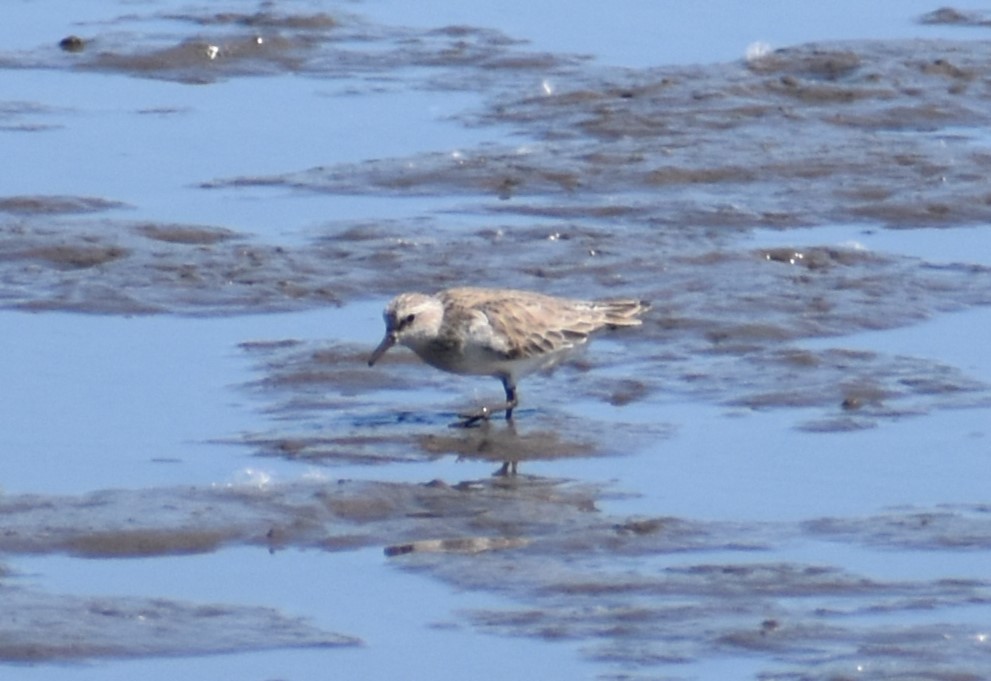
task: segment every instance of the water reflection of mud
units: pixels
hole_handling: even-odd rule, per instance
[[[985,632],[957,619],[961,609],[991,602],[991,582],[939,572],[923,580],[891,580],[856,573],[828,563],[774,559],[784,547],[823,539],[839,544],[949,551],[987,550],[991,515],[977,507],[908,508],[871,518],[768,523],[694,520],[672,517],[613,517],[597,510],[605,489],[562,481],[521,476],[446,483],[315,482],[247,487],[178,488],[109,491],[76,497],[10,496],[0,498],[5,527],[0,546],[4,555],[62,553],[92,557],[150,556],[213,550],[216,546],[251,545],[270,550],[297,547],[338,551],[377,544],[403,568],[426,573],[462,588],[496,590],[520,605],[495,611],[479,610],[463,613],[476,628],[503,634],[583,641],[590,657],[632,668],[716,658],[734,650],[771,656],[769,671],[825,674],[844,669],[853,655],[863,664],[899,672],[972,674],[986,663]],[[268,610],[235,606],[199,606],[159,600],[62,598],[15,587],[9,574],[3,576],[9,597],[1,627],[12,644],[0,647],[2,659],[76,659],[103,656],[162,655],[174,650],[206,652],[249,648],[257,643],[251,632],[265,632],[267,646],[351,644],[353,639],[327,634]],[[51,619],[56,627],[76,625],[74,649],[49,645],[29,636],[39,617]],[[241,632],[233,649],[230,637],[215,642],[197,624],[202,617],[220,618]],[[131,626],[137,614],[158,621],[156,643],[135,631],[115,637],[116,626]],[[911,616],[924,607],[927,624],[911,624]],[[283,636],[271,639],[273,625]]]

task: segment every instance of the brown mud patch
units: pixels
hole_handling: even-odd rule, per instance
[[[991,199],[982,179],[988,153],[978,141],[989,122],[988,92],[978,84],[987,76],[988,45],[978,42],[902,41],[812,45],[783,49],[745,63],[616,71],[588,68],[561,78],[552,93],[501,93],[467,121],[474,125],[512,125],[525,141],[516,146],[496,146],[311,169],[277,176],[246,176],[206,182],[206,187],[282,186],[330,194],[360,194],[465,196],[474,211],[568,216],[577,210],[593,215],[607,201],[614,215],[644,227],[691,230],[712,224],[737,227],[773,227],[868,221],[894,227],[984,224],[991,218]]]
[[[229,240],[238,238],[238,234],[231,230],[206,226],[173,224],[158,224],[150,223],[137,226],[135,231],[153,240],[169,243],[192,245],[210,245]]]
[[[8,584],[2,587],[5,616],[0,619],[0,662],[19,663],[78,662],[102,658],[137,658],[239,653],[286,648],[331,648],[362,645],[359,639],[320,630],[304,620],[288,617],[274,609],[216,604],[197,604],[158,598],[92,597],[43,593]]]
[[[968,552],[987,549],[991,516],[983,507],[905,508],[874,517],[819,519],[807,522],[702,521],[666,516],[609,516],[597,507],[610,494],[601,488],[558,480],[520,476],[445,483],[312,482],[250,487],[172,488],[108,491],[73,497],[30,495],[0,497],[4,527],[0,547],[4,555],[59,553],[89,557],[122,557],[120,545],[132,545],[137,556],[182,554],[194,546],[212,552],[215,542],[277,550],[295,547],[335,551],[378,545],[398,567],[439,578],[457,587],[497,591],[511,602],[506,608],[461,613],[471,627],[506,635],[581,642],[587,657],[629,670],[646,671],[659,665],[701,661],[744,653],[765,657],[769,674],[805,673],[819,679],[844,668],[851,658],[896,672],[972,674],[987,662],[981,631],[958,619],[970,607],[991,602],[991,582],[954,575],[951,567],[922,579],[883,579],[823,562],[775,559],[783,549],[825,541],[855,549]],[[354,644],[354,639],[323,633],[269,610],[231,605],[204,606],[152,599],[104,599],[51,596],[18,588],[7,574],[3,577],[8,599],[0,657],[9,661],[128,657],[269,647]],[[39,617],[51,617],[56,628],[76,623],[74,648],[58,644],[69,636],[37,637]],[[116,637],[116,626],[131,626],[139,614],[162,625],[154,643],[140,629]],[[212,634],[231,629],[242,633],[217,640]],[[889,541],[893,529],[911,539]],[[914,624],[918,612],[926,612],[926,624]],[[266,644],[256,643],[257,632],[266,632]],[[177,543],[174,538],[189,533],[190,541]],[[205,532],[213,539],[198,545]]]
[[[115,303],[105,297],[108,290],[121,300],[118,313],[140,310],[186,314],[218,314],[301,309],[375,295],[386,299],[398,290],[428,290],[470,282],[535,289],[563,295],[636,295],[655,303],[644,332],[665,339],[688,333],[723,351],[744,350],[807,337],[834,336],[906,325],[946,312],[991,303],[991,269],[980,264],[938,263],[845,247],[802,246],[757,250],[724,246],[719,235],[701,234],[685,239],[662,230],[639,232],[623,227],[557,226],[476,227],[434,221],[372,225],[351,222],[327,227],[326,236],[302,247],[259,244],[225,228],[196,225],[30,219],[0,224],[0,299],[9,307],[113,312]],[[67,263],[102,265],[83,272],[65,272]]]
[[[986,27],[991,26],[991,18],[984,12],[968,10],[960,10],[952,7],[946,6],[925,14],[920,18],[920,22],[926,24],[940,24],[966,26],[973,26]]]
[[[610,533],[571,528],[519,551],[486,553],[484,562],[474,555],[413,553],[397,558],[409,569],[442,577],[460,588],[495,589],[521,603],[519,608],[471,611],[465,614],[480,629],[504,635],[581,642],[587,656],[642,674],[666,665],[690,663],[741,654],[765,656],[761,678],[832,678],[849,672],[852,658],[864,668],[928,678],[973,675],[987,661],[984,630],[955,619],[968,608],[990,602],[991,582],[936,574],[921,580],[895,580],[871,577],[825,563],[781,562],[768,558],[783,543],[793,545],[802,532],[789,524],[695,523],[675,518],[635,518],[614,524]],[[831,536],[836,541],[858,543],[899,519],[910,524],[920,512],[909,510],[889,518],[852,521],[848,534]],[[920,537],[914,548],[923,551],[948,546],[942,539]],[[705,552],[721,542],[733,555],[712,561]],[[944,509],[947,515],[967,520],[975,515],[970,508]],[[987,518],[976,517],[967,532],[987,530]],[[636,569],[629,569],[622,559],[637,556]],[[926,612],[925,624],[916,623],[915,613]],[[977,548],[956,544],[950,550]]]
[[[315,254],[307,254],[302,248],[296,253],[282,247],[252,243],[232,230],[211,226],[167,223],[115,221],[111,220],[75,222],[34,218],[0,224],[0,300],[5,306],[31,310],[59,310],[107,314],[224,314],[286,310],[338,302],[337,294],[328,285]]]
[[[121,248],[113,246],[93,246],[60,244],[49,246],[40,246],[28,249],[7,256],[16,259],[22,259],[28,261],[39,261],[49,267],[59,270],[71,270],[93,268],[127,256],[127,251]]]
[[[374,368],[367,367],[367,357],[371,347],[280,341],[265,343],[248,343],[243,346],[252,356],[262,377],[243,387],[260,399],[272,430],[246,434],[234,441],[252,446],[258,454],[317,464],[375,464],[432,460],[444,456],[500,463],[625,454],[670,435],[670,429],[662,425],[624,424],[623,428],[591,418],[570,416],[549,405],[537,405],[536,393],[518,410],[516,422],[507,424],[500,417],[471,428],[451,427],[463,420],[458,414],[471,412],[484,403],[497,402],[501,391],[497,381],[482,378],[470,384],[492,398],[464,395],[465,384],[458,384],[456,378],[428,369],[407,352],[396,352]],[[612,384],[605,381],[590,387],[603,402],[632,402],[641,394],[624,379]],[[571,397],[580,383],[563,378]],[[562,372],[574,376],[576,368]]]
[[[435,538],[441,517],[453,535],[525,537],[553,532],[554,524],[586,515],[598,519],[594,512],[600,493],[595,487],[562,481],[521,476],[515,478],[469,481],[451,485],[438,480],[428,484],[386,483],[341,480],[331,483],[105,491],[74,497],[52,497],[40,495],[7,496],[0,498],[0,515],[5,520],[0,549],[5,555],[58,553],[89,558],[141,557],[209,552],[223,546],[252,545],[274,550],[287,547],[345,549]]]
[[[521,43],[495,31],[466,26],[452,26],[424,29],[374,24],[348,13],[308,13],[273,10],[250,12],[211,12],[204,10],[152,16],[133,13],[103,24],[97,33],[66,37],[62,43],[20,53],[0,53],[0,67],[77,69],[202,85],[229,78],[267,76],[288,73],[325,78],[368,80],[375,88],[405,80],[405,76],[423,68],[451,72],[447,77],[438,77],[435,86],[462,89],[479,86],[468,74],[481,75],[487,82],[499,79],[488,72],[550,72],[578,63],[581,59],[521,50]],[[167,21],[170,29],[148,32],[147,23]],[[419,81],[423,75],[411,75]]]
[[[24,216],[31,215],[50,215],[96,213],[126,207],[124,203],[96,197],[25,195],[0,197],[0,213],[5,213]]]

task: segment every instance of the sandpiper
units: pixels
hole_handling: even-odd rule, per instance
[[[590,334],[600,329],[641,325],[639,316],[649,308],[649,303],[634,299],[578,300],[555,297],[529,291],[464,287],[444,290],[434,294],[401,293],[388,304],[383,314],[386,326],[385,337],[369,358],[368,363],[372,367],[393,345],[400,344],[412,349],[426,364],[451,373],[494,376],[502,381],[506,398],[505,404],[483,408],[465,417],[464,425],[471,425],[495,412],[504,411],[508,421],[518,403],[517,382],[524,375],[554,366],[574,350],[587,342]]]

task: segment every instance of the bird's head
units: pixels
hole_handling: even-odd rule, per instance
[[[383,313],[386,328],[386,332],[382,341],[369,357],[368,364],[372,367],[393,345],[400,344],[414,349],[419,345],[429,342],[438,335],[444,312],[443,304],[437,297],[419,293],[403,293],[391,300]]]

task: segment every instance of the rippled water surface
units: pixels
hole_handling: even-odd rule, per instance
[[[0,448],[0,673],[36,680],[362,677],[683,679],[986,678],[991,662],[989,447],[991,292],[990,12],[909,2],[743,5],[719,2],[612,5],[370,2],[78,3],[17,1],[0,27],[0,325]],[[636,296],[653,302],[643,326],[603,335],[572,363],[522,382],[516,422],[450,429],[458,413],[500,396],[497,381],[439,374],[398,350],[371,369],[364,360],[382,335],[381,305],[396,292],[465,284],[516,287],[578,297]],[[507,461],[519,474],[495,475]]]

